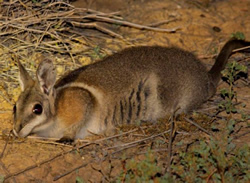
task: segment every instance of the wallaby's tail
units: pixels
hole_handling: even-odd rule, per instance
[[[215,63],[212,67],[209,72],[208,72],[211,77],[213,84],[216,87],[218,83],[220,80],[221,76],[221,72],[225,67],[227,63],[228,59],[232,53],[233,50],[236,49],[248,46],[250,46],[250,42],[242,41],[244,40],[239,40],[231,39],[226,43],[220,52],[217,58],[216,59]],[[248,52],[250,48],[248,48],[247,51]]]

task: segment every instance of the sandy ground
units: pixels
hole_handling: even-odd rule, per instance
[[[244,33],[246,39],[250,40],[250,1],[244,0],[232,0],[214,1],[204,0],[186,1],[182,0],[178,1],[164,0],[131,0],[127,1],[119,0],[96,0],[92,1],[77,1],[72,4],[78,7],[86,7],[100,11],[109,12],[120,11],[120,13],[125,20],[139,24],[148,25],[165,20],[174,20],[157,27],[162,28],[166,28],[180,27],[181,29],[174,33],[165,33],[122,27],[115,30],[121,35],[127,38],[131,44],[120,43],[116,41],[116,38],[108,39],[110,41],[102,41],[95,40],[96,44],[106,48],[113,52],[132,45],[150,45],[177,46],[194,53],[201,58],[208,68],[212,65],[213,61],[212,55],[216,54],[233,33],[238,31]],[[137,152],[146,152],[146,149],[152,145],[154,140],[144,143],[128,146],[130,148],[123,148],[122,144],[135,141],[160,132],[162,130],[159,126],[159,131],[149,132],[150,125],[147,127],[146,134],[142,137],[142,131],[136,127],[129,127],[121,130],[128,131],[137,130],[121,137],[105,140],[106,137],[99,137],[96,139],[105,139],[95,144],[82,143],[77,146],[85,146],[82,148],[73,147],[61,144],[57,144],[35,139],[29,139],[9,140],[6,147],[6,138],[5,134],[12,128],[12,103],[4,97],[10,93],[15,101],[20,91],[17,80],[11,87],[1,91],[0,100],[0,129],[1,133],[0,146],[0,153],[3,152],[0,161],[0,178],[5,177],[7,182],[50,182],[67,172],[70,174],[61,177],[61,178],[54,182],[75,182],[79,178],[87,182],[113,182],[123,169],[124,160],[133,158],[140,160],[144,158],[144,153],[141,154]],[[248,85],[242,81],[237,82],[235,87],[238,94],[238,101],[246,104],[245,111],[250,111],[250,97],[249,80],[247,79]],[[177,139],[194,139],[205,135],[195,128],[184,124],[183,126],[192,131],[188,135],[180,134]],[[160,163],[166,166],[165,162],[167,152],[162,150],[156,154]],[[249,143],[249,135],[237,139],[237,145]],[[216,101],[221,100],[218,94],[209,102],[204,106],[216,106]],[[239,58],[243,60],[248,56],[241,54],[236,54],[232,59]],[[160,145],[161,149],[167,148],[167,143]],[[249,54],[248,61],[242,62],[249,68]],[[219,88],[227,87],[225,83],[221,83]],[[247,127],[243,125],[242,133],[247,131]],[[210,122],[202,126],[209,128]],[[159,140],[163,140],[159,136]],[[17,69],[15,65],[13,68]]]

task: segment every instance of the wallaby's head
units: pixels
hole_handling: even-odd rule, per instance
[[[20,137],[25,137],[29,134],[36,131],[36,128],[47,122],[52,118],[55,112],[54,104],[55,96],[55,91],[54,87],[56,79],[56,71],[54,66],[51,60],[45,59],[40,64],[37,70],[36,75],[36,80],[33,80],[21,63],[19,61],[18,64],[20,73],[19,78],[20,83],[22,92],[19,97],[13,109],[14,115],[14,128],[13,130],[15,134]]]

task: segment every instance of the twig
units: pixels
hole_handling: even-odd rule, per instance
[[[185,117],[184,118],[185,120],[198,128],[210,136],[214,136],[212,134],[202,127],[200,126],[196,123],[189,119]]]
[[[20,0],[18,0],[21,5],[26,9],[30,9]]]
[[[22,57],[20,58],[25,59],[25,57],[24,57],[18,53],[14,51],[12,50],[14,49],[10,49],[10,48],[6,46],[1,43],[0,44],[2,46],[10,52],[16,55],[17,56]],[[1,74],[2,74],[2,73],[1,72]]]
[[[57,141],[61,139],[57,138],[49,138],[45,137],[33,136],[29,136],[26,138],[30,139],[34,139],[37,140],[37,139],[42,140],[53,141]]]
[[[206,179],[206,183],[209,183],[210,181],[210,179],[217,170],[218,169],[214,169],[208,176]]]
[[[250,133],[250,131],[248,131],[244,133],[236,136],[232,137],[232,140],[235,140],[240,138],[241,137],[246,135]]]
[[[0,95],[11,105],[13,105],[15,103],[11,101],[0,91]]]
[[[7,177],[10,173],[9,170],[7,168],[4,163],[3,163],[1,159],[0,160],[0,164],[4,170],[7,174]],[[12,177],[14,183],[18,182],[16,181],[15,177]],[[4,180],[6,180],[6,177],[4,177]]]
[[[235,49],[231,52],[236,52],[244,50],[250,48],[250,46],[245,46],[247,47],[237,48],[239,49]]]
[[[201,59],[207,59],[214,58],[218,55],[217,54],[214,54],[210,55],[199,55],[198,58]]]
[[[119,134],[104,138],[94,141],[96,142],[100,142],[106,140],[107,140],[118,137],[126,135],[130,133],[132,133],[139,130],[137,129],[139,128],[131,130],[130,131]],[[144,128],[146,128],[145,126]]]
[[[132,133],[139,130],[140,129],[132,129],[134,130],[130,130],[130,131],[119,134],[118,134],[111,136],[95,140],[95,141],[81,139],[77,139],[78,142],[93,143],[97,143],[107,140],[114,138],[115,138],[126,135],[130,133]],[[59,138],[51,138],[43,137],[33,136],[29,136],[26,138],[33,139],[37,139],[41,140],[50,141],[54,142],[60,140]],[[144,127],[139,127],[142,128]],[[144,128],[146,128],[145,126]]]
[[[201,113],[205,111],[209,111],[215,109],[219,108],[217,107],[219,106],[210,106],[212,107],[203,108],[195,110],[195,112],[200,112]]]
[[[8,176],[10,173],[8,169],[7,169],[5,165],[2,161],[2,159],[4,155],[4,153],[8,144],[11,133],[10,135],[10,132],[5,142],[5,144],[2,152],[0,156],[0,163],[2,167],[5,171],[7,174]],[[13,176],[13,182],[16,182],[15,178]]]
[[[115,37],[123,39],[124,38],[120,35],[106,28],[99,26],[96,22],[90,23],[83,23],[70,21],[69,23],[70,23],[74,26],[76,26],[84,28],[95,28],[100,31],[108,34],[114,37]]]
[[[141,25],[133,23],[126,21],[124,21],[113,19],[106,17],[102,17],[94,15],[90,15],[92,16],[88,16],[88,18],[92,18],[100,21],[111,23],[116,23],[121,25],[125,25],[131,27],[139,29],[142,29],[149,30],[162,32],[173,33],[182,28],[178,27],[170,29],[166,29],[151,27],[143,25]]]
[[[38,39],[36,44],[35,49],[37,49],[37,48],[41,42],[43,40],[44,36],[47,32],[51,26],[51,24],[50,22],[46,29],[42,34],[40,38]]]
[[[54,2],[47,5],[47,7],[56,6],[54,5],[62,4],[68,6],[72,8],[74,8],[74,6],[65,2],[60,1],[58,2]]]
[[[108,178],[105,174],[106,173],[103,173],[102,169],[99,169],[95,168],[91,163],[91,168],[96,171],[102,174],[102,177],[104,177],[106,181],[106,182],[110,182],[109,176]]]
[[[175,135],[175,129],[174,131],[175,127],[174,119],[174,115],[175,114],[171,115],[170,124],[171,125],[170,128],[170,134],[168,147],[168,151],[167,164],[167,171],[171,176],[171,170],[172,154],[172,146],[173,138]]]
[[[133,144],[128,146],[127,146],[121,149],[117,150],[113,152],[112,151],[112,155],[113,155],[117,153],[125,150],[133,147],[137,146],[137,144]]]
[[[39,140],[35,140],[35,142],[39,143],[48,144],[56,145],[66,147],[73,148],[73,146],[71,145],[66,144],[62,143],[61,143],[50,141]]]
[[[163,148],[159,149],[151,149],[150,152],[165,152],[169,150],[169,148]],[[145,154],[149,152],[147,151],[149,150],[137,153],[137,155]]]
[[[23,27],[25,26],[20,26],[12,24],[8,24],[9,27],[12,27],[17,29],[24,30],[29,32],[42,33],[40,34],[44,33],[44,31],[36,29],[29,28]],[[57,36],[49,32],[47,32],[45,33],[52,37],[56,37]],[[0,37],[1,36],[5,35],[5,33],[0,33]]]
[[[5,144],[2,152],[0,156],[0,159],[2,159],[4,155],[4,153],[6,149],[7,145],[9,141],[10,133],[9,134],[5,142]]]
[[[123,147],[138,143],[149,140],[149,139],[153,139],[154,138],[162,135],[166,133],[169,133],[170,131],[171,130],[166,130],[168,131],[165,131],[161,133],[154,135],[151,136],[143,139],[127,143],[123,144],[110,147],[106,148],[106,150],[112,149],[116,148]]]
[[[56,31],[55,32],[56,36],[57,34],[57,39],[63,44],[70,56],[73,62],[74,66],[76,66],[76,63],[74,58],[69,48],[65,43],[63,39],[61,39],[59,35],[58,35]]]
[[[150,24],[146,25],[150,27],[155,27],[159,26],[163,24],[167,24],[174,21],[178,20],[178,18],[172,18],[174,19],[160,21],[155,23]]]
[[[86,166],[94,161],[93,158],[91,161],[83,163],[83,164],[75,168],[73,168],[73,169],[66,172],[60,175],[54,177],[53,181],[56,181],[65,176],[75,171],[76,170],[77,170]]]

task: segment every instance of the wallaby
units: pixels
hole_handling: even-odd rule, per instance
[[[250,42],[238,40],[230,40],[223,47],[210,71],[207,71],[204,65],[191,53],[175,47],[169,48],[157,46],[142,46],[129,48],[105,58],[101,61],[75,70],[64,76],[56,82],[56,71],[51,59],[44,59],[40,64],[37,70],[36,75],[37,79],[34,81],[19,61],[18,63],[20,74],[20,83],[22,92],[19,97],[14,108],[14,133],[20,137],[25,137],[30,134],[36,134],[43,137],[65,138],[74,139],[83,138],[88,135],[101,133],[106,130],[111,129],[118,124],[131,123],[134,121],[154,121],[172,114],[186,113],[198,107],[214,95],[218,83],[221,77],[221,72],[224,68],[233,49],[249,46]]]

